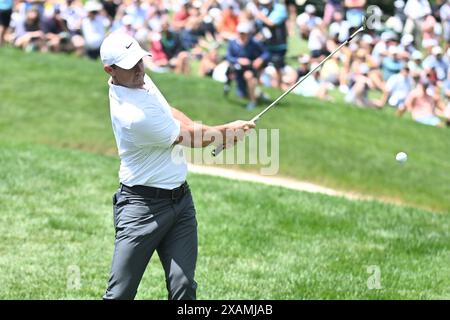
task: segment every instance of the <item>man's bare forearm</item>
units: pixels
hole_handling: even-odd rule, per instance
[[[173,117],[182,123],[189,125],[194,123],[194,121],[192,120],[184,114],[184,113],[177,109],[173,107],[171,107],[171,110]]]

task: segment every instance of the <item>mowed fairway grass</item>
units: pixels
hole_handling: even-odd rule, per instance
[[[408,206],[396,206],[374,201],[356,201],[265,186],[191,174],[189,180],[196,204],[199,227],[199,255],[197,273],[198,299],[450,299],[450,237],[449,200],[450,170],[448,130],[424,127],[405,119],[395,119],[389,110],[378,112],[358,109],[341,105],[330,105],[293,96],[261,123],[262,128],[280,128],[280,175],[296,177],[374,196],[399,200]],[[111,197],[117,186],[118,161],[110,125],[105,82],[99,63],[63,56],[28,54],[3,48],[0,52],[2,81],[0,88],[0,299],[99,299],[105,290],[113,249],[114,236],[111,203]],[[170,101],[195,119],[201,119],[212,124],[250,116],[241,108],[239,100],[226,101],[221,95],[221,85],[208,80],[155,74],[155,79]],[[137,299],[166,299],[163,270],[155,255],[142,281]],[[399,149],[410,153],[410,161],[404,166],[399,166],[391,160]],[[372,290],[368,287],[377,277],[381,288]]]
[[[352,201],[248,183],[237,184],[227,180],[192,174],[189,179],[196,202],[199,231],[199,254],[197,274],[199,299],[416,299],[449,298],[449,220],[447,215],[372,202]],[[0,149],[1,166],[0,267],[0,299],[99,299],[105,289],[113,247],[113,231],[111,207],[111,194],[117,185],[115,174],[118,163],[116,158],[80,151],[59,149],[40,145],[3,143]],[[166,299],[162,268],[156,254],[145,275],[138,295],[139,299]],[[372,265],[379,269],[381,289],[370,290],[366,284],[375,276]],[[79,271],[80,278],[74,278]]]

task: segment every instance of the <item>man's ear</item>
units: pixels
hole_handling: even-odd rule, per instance
[[[114,70],[111,66],[107,65],[104,65],[103,70],[104,68],[104,71],[112,76],[114,75],[113,72],[114,74]]]

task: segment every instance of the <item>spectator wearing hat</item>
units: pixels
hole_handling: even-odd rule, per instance
[[[329,34],[331,38],[335,41],[336,45],[340,45],[339,44],[344,42],[348,39],[350,34],[349,35],[350,26],[346,20],[344,20],[344,16],[342,11],[335,11],[333,15],[333,21],[329,26]],[[326,25],[328,25],[325,21],[324,19],[325,26]]]
[[[402,50],[403,51],[409,55],[410,55],[417,50],[414,44],[414,39],[413,35],[409,34],[404,34],[402,37],[400,42]]]
[[[316,16],[316,9],[314,5],[310,4],[309,4],[305,6],[305,11],[299,15],[298,16],[296,20],[296,23],[298,27],[300,32],[300,36],[304,39],[308,39],[310,34],[311,30],[317,26],[322,23],[322,19],[320,17]]]
[[[238,36],[236,39],[230,41],[228,45],[226,57],[227,60],[230,64],[231,72],[236,76],[238,96],[244,97],[248,97],[250,101],[247,105],[247,110],[251,110],[256,107],[258,96],[257,98],[256,92],[258,81],[257,81],[259,74],[265,65],[269,61],[270,53],[262,44],[258,42],[250,35],[251,31],[251,26],[247,23],[240,23],[237,28]]]
[[[399,73],[402,68],[404,64],[400,57],[401,52],[399,47],[397,46],[392,46],[388,48],[388,56],[385,57],[382,61],[382,66],[383,78],[386,82],[393,74],[395,74]]]
[[[414,78],[416,75],[420,75],[422,73],[423,69],[422,65],[423,55],[420,51],[416,50],[411,54],[410,59],[407,64],[411,74]]]
[[[446,61],[443,57],[443,51],[441,47],[437,46],[436,46],[432,48],[432,54],[426,57],[422,64],[426,72],[427,71],[432,71],[436,73],[437,79],[441,81],[444,80],[447,74],[447,70],[449,67],[448,63]]]
[[[100,54],[100,47],[106,35],[106,30],[110,23],[108,19],[103,15],[101,13],[103,7],[99,2],[93,1],[88,1],[85,5],[85,9],[87,13],[87,17],[82,20],[82,33],[85,40],[85,48],[86,54],[89,58],[93,59],[97,59]]]

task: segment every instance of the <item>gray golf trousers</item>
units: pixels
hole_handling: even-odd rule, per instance
[[[194,278],[197,255],[197,225],[195,208],[189,187],[183,195],[176,199],[155,197],[147,197],[146,195],[133,193],[120,187],[113,197],[113,205],[115,234],[115,245],[110,276],[107,289],[103,299],[134,299],[144,272],[155,250],[157,251],[164,269],[169,299],[180,300],[196,300],[196,289],[197,285]]]

